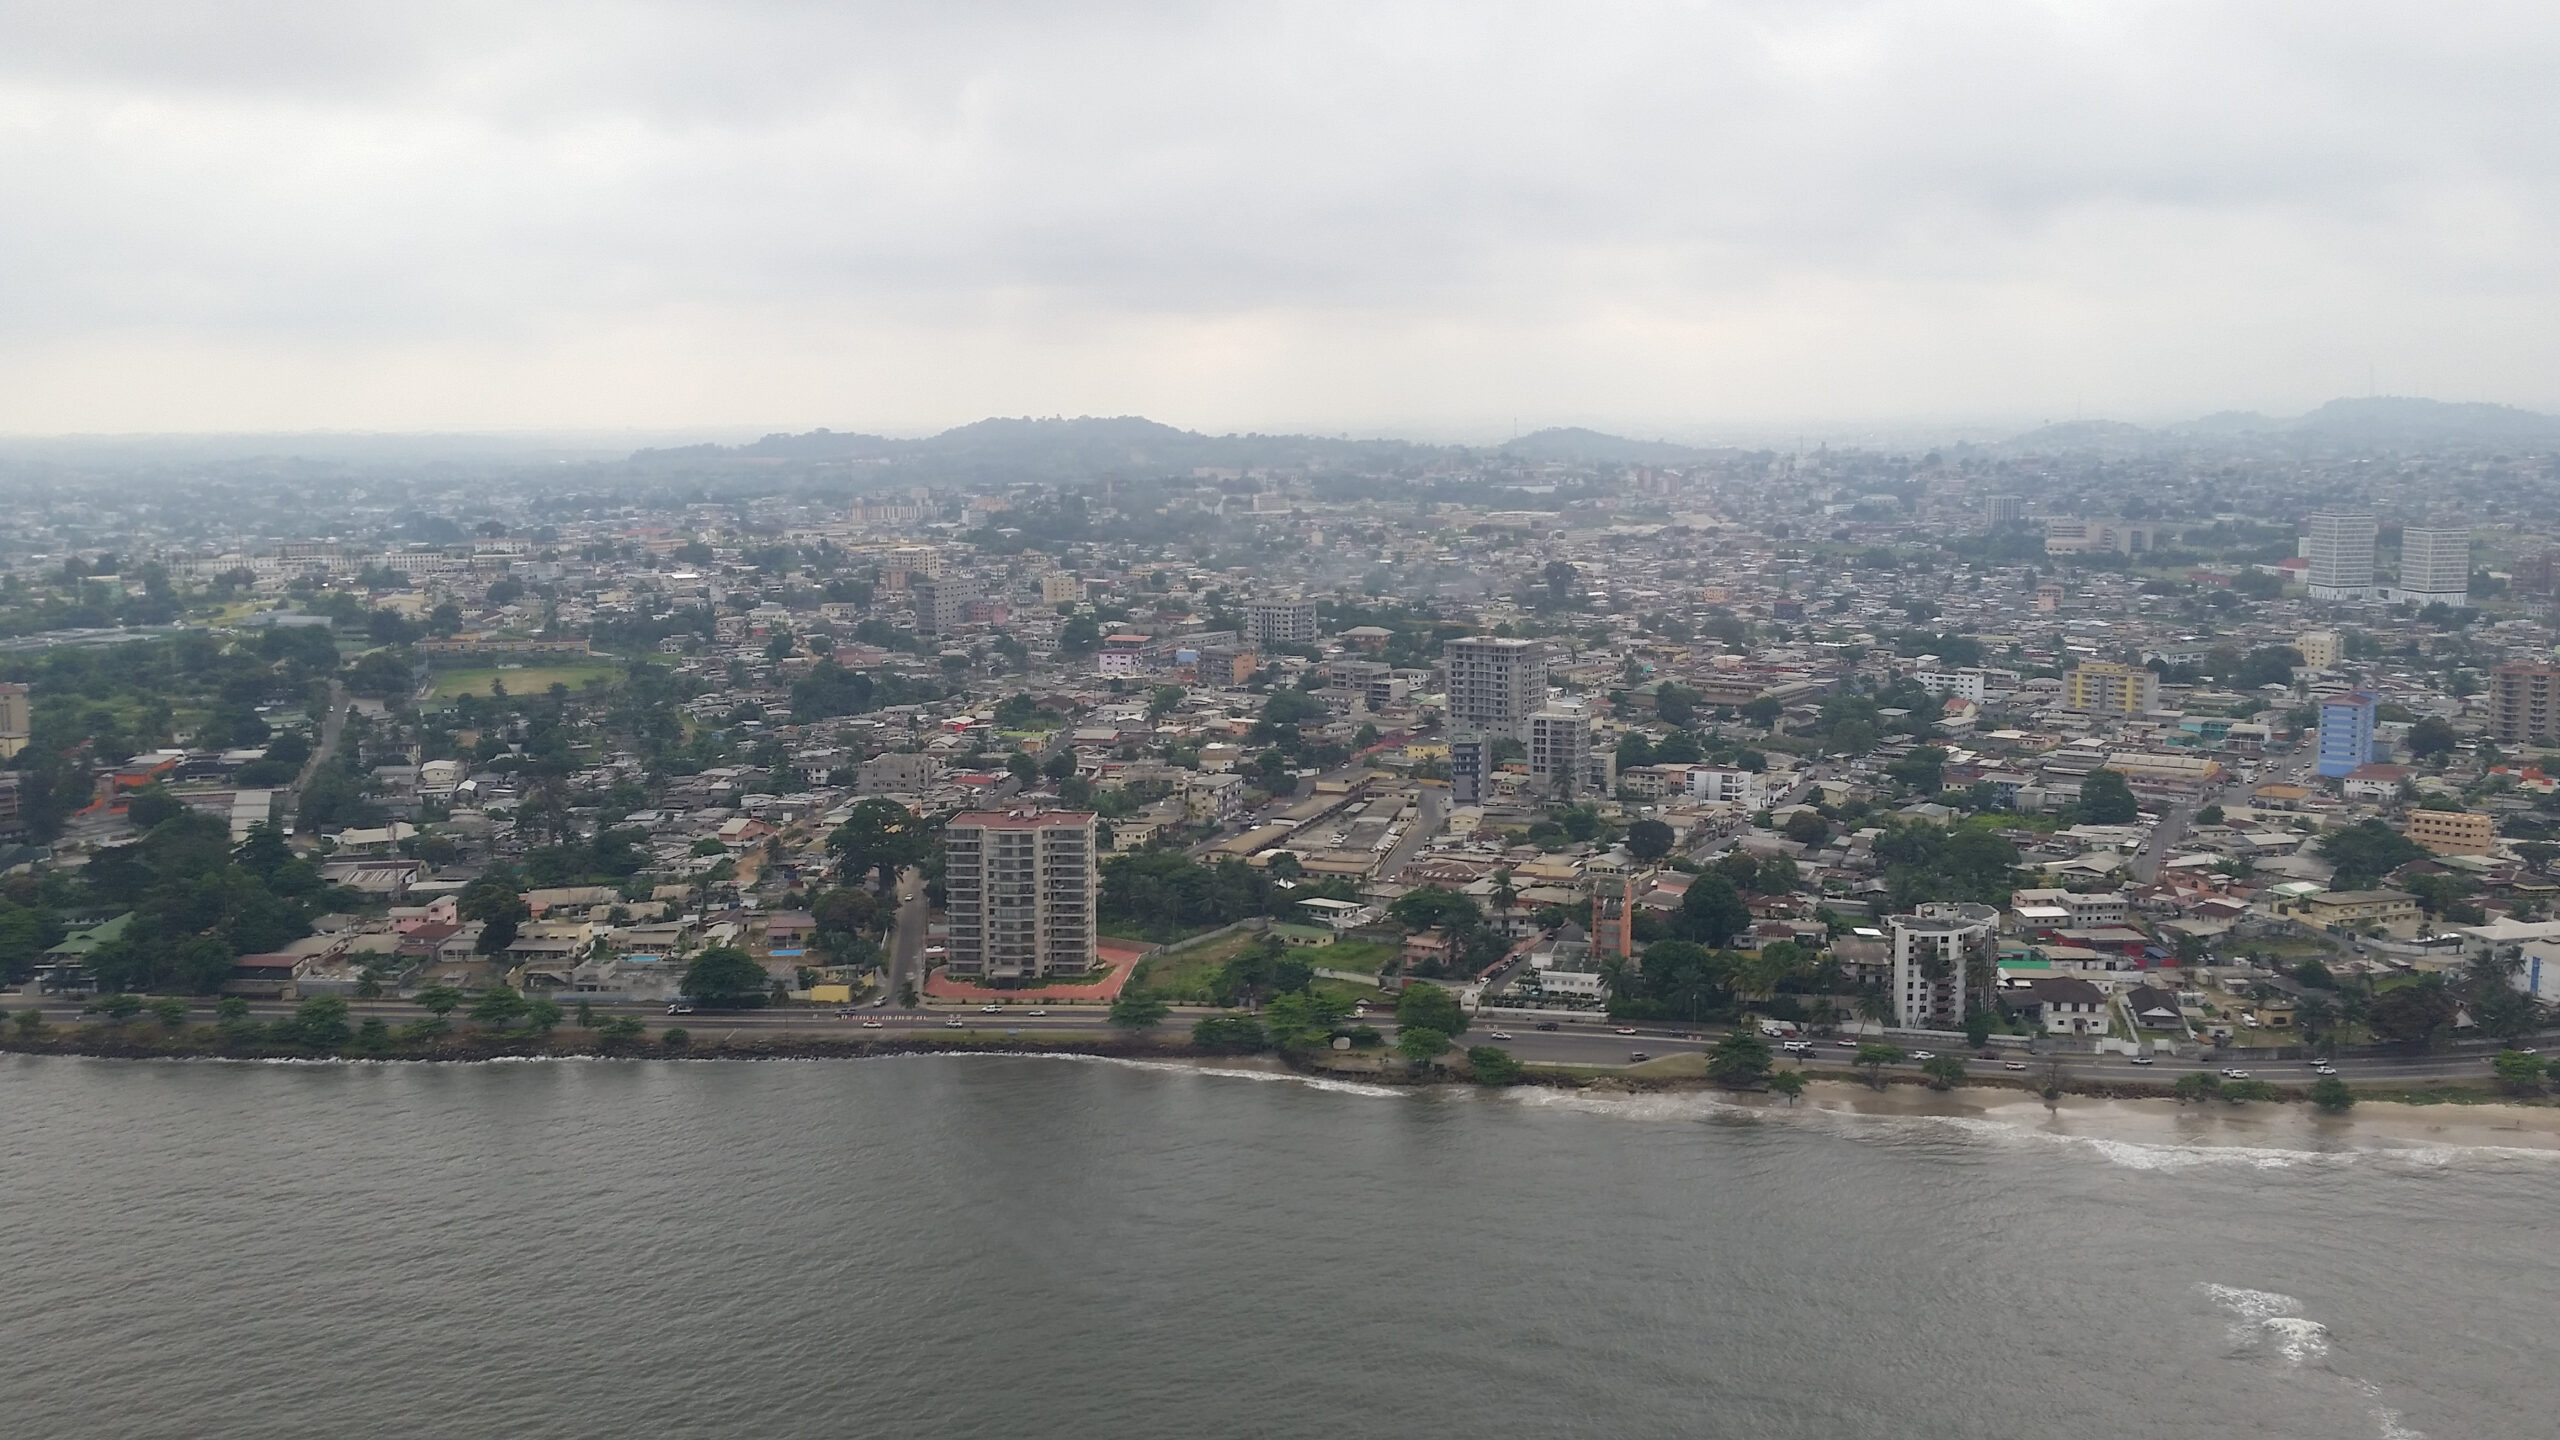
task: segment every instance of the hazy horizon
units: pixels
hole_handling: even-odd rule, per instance
[[[743,3],[331,5],[144,0],[118,7],[20,6],[0,16],[0,192],[14,219],[0,243],[0,433],[60,434],[933,432],[990,415],[1144,415],[1193,430],[1375,434],[1483,443],[1557,424],[1684,440],[1938,429],[2010,432],[2077,417],[2157,424],[2231,408],[2294,415],[2339,395],[2431,395],[2560,411],[2555,152],[2541,82],[2560,59],[2560,16],[2518,5],[2421,12],[2382,6],[1968,3],[1257,6],[1125,0],[1055,6]]]

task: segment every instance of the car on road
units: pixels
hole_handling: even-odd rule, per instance
[[[2314,1073],[2321,1076],[2335,1076],[2340,1073],[2334,1065],[2324,1063],[2316,1067]]]
[[[1034,1008],[1025,1012],[1026,1016],[1037,1017],[1043,1017],[1047,1016],[1049,1012],[1044,1008]]]
[[[862,1028],[877,1029],[885,1028],[884,1022],[878,1019],[864,1019],[862,1023]]]
[[[1649,1059],[1648,1053],[1640,1050],[1629,1051],[1629,1058],[1631,1062],[1643,1062]]]
[[[1639,1032],[1633,1027],[1623,1027],[1615,1027],[1615,1033],[1623,1036],[1636,1034]]]
[[[2220,1072],[2222,1078],[2229,1079],[2251,1079],[2251,1072],[2245,1069],[2235,1068],[2224,1068]]]
[[[1935,1052],[1924,1050],[1913,1050],[1909,1058],[1915,1061],[1926,1061],[1938,1058]]]
[[[965,1028],[964,1022],[956,1017],[945,1021],[945,1028],[958,1029]]]
[[[2149,1056],[2137,1055],[2130,1058],[2130,1063],[2140,1066],[2148,1066],[2154,1063],[2153,1058]]]
[[[683,1015],[695,1013],[695,1005],[684,1002],[678,1002],[668,1005],[666,1013],[670,1015]]]
[[[2025,1062],[2016,1060],[2004,1061],[2004,1069],[2011,1071],[2024,1071],[2029,1068]]]
[[[1497,1030],[1489,1032],[1489,1038],[1497,1040],[1510,1040],[1514,1038],[1510,1032]]]
[[[859,1014],[858,1010],[849,1007],[840,1008],[834,1012],[836,1018],[856,1018]]]
[[[979,1008],[981,1013],[994,1014],[1001,1014],[1003,1008],[1000,1004],[990,1003]]]
[[[1844,1048],[1855,1049],[1859,1042],[1849,1038],[1839,1038],[1834,1041],[1835,1048]]]
[[[1553,1021],[1538,1022],[1535,1028],[1540,1031],[1550,1032],[1559,1030],[1559,1024]]]

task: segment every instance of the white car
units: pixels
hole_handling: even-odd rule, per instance
[[[1034,1008],[1025,1012],[1027,1016],[1036,1017],[1043,1017],[1047,1016],[1049,1012],[1044,1008]]]
[[[2251,1079],[2251,1072],[2245,1069],[2231,1068],[2225,1068],[2220,1073],[2224,1079]]]
[[[1911,1051],[1910,1058],[1915,1061],[1927,1061],[1937,1058],[1935,1052],[1923,1050]]]
[[[883,1021],[876,1019],[864,1019],[862,1023],[862,1028],[873,1029],[880,1029],[885,1028]]]
[[[991,1003],[981,1007],[981,1013],[992,1014],[1002,1014],[1003,1007],[999,1004]]]
[[[956,1017],[945,1021],[945,1028],[958,1029],[966,1028],[964,1022]]]
[[[2139,1066],[2151,1066],[2154,1062],[2153,1057],[2138,1055],[2130,1058],[2130,1063]]]
[[[1489,1038],[1497,1040],[1509,1040],[1513,1039],[1512,1033],[1496,1030],[1489,1032]]]
[[[2335,1076],[2340,1073],[2334,1065],[2324,1064],[2315,1067],[2315,1074],[2323,1076]]]
[[[2014,1060],[2004,1061],[2004,1069],[2011,1071],[2024,1071],[2029,1068],[2025,1062]]]

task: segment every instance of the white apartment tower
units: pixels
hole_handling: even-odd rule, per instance
[[[1530,718],[1546,705],[1547,657],[1543,643],[1527,639],[1478,636],[1448,641],[1443,652],[1448,677],[1449,727],[1453,732],[1479,730],[1526,741]]]
[[[1892,915],[1886,920],[1892,937],[1893,978],[1891,995],[1897,1026],[1907,1029],[1954,1029],[1964,1020],[1968,961],[1996,954],[1998,911],[1987,905],[1951,902],[1919,905],[1913,913]]]
[[[2399,583],[2392,598],[2424,604],[2439,602],[2458,607],[2467,602],[2470,576],[2471,533],[2468,528],[2411,526],[2403,530]]]
[[[2309,562],[2308,586],[2311,598],[2325,600],[2361,600],[2370,598],[2374,588],[2375,557],[2377,526],[2371,513],[2322,511],[2310,515],[2304,553]]]
[[[1095,815],[1089,812],[1017,810],[959,813],[944,827],[945,883],[949,915],[948,972],[956,978],[990,981],[1021,980],[1089,973],[1096,961],[1098,884]]]

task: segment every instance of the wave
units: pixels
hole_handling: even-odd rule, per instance
[[[1697,1091],[1617,1094],[1522,1087],[1494,1094],[1525,1108],[1561,1110],[1638,1121],[1704,1120],[1791,1125],[1861,1141],[1958,1137],[2000,1146],[2055,1148],[2080,1152],[2123,1169],[2162,1173],[2228,1168],[2274,1171],[2368,1165],[2422,1171],[2505,1163],[2539,1168],[2560,1165],[2560,1149],[2442,1143],[2402,1144],[2378,1137],[2366,1144],[2323,1143],[2319,1148],[2137,1139],[2053,1130],[2036,1124],[1983,1116],[1895,1114],[1746,1102]]]
[[[2198,1288],[2230,1319],[2229,1332],[2236,1359],[2272,1354],[2291,1370],[2314,1369],[2336,1374],[2328,1364],[2332,1351],[2330,1330],[2325,1325],[2302,1314],[2303,1303],[2289,1294],[2207,1282]],[[2406,1425],[2401,1411],[2383,1404],[2379,1386],[2354,1376],[2338,1375],[2364,1402],[2381,1440],[2427,1440],[2424,1433]]]
[[[1293,1084],[1314,1090],[1376,1098],[1411,1098],[1426,1092],[1421,1088],[1381,1086],[1285,1071],[1258,1070],[1066,1052],[1050,1053],[1036,1052],[1012,1058],[1038,1058],[1104,1065],[1168,1074],[1213,1076],[1219,1078]]]

